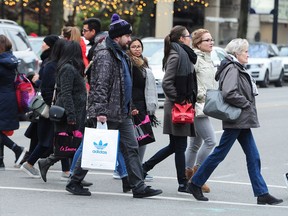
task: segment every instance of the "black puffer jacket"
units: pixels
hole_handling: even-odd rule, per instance
[[[220,66],[216,74],[215,78],[218,82],[219,79],[219,86],[222,87],[222,94],[225,101],[233,106],[241,108],[242,110],[240,117],[234,122],[229,122],[223,121],[223,128],[229,128],[242,129],[255,128],[259,126],[256,107],[255,102],[255,97],[253,93],[252,82],[250,75],[246,71],[243,65],[236,61],[230,56],[227,56],[225,60],[222,61]]]
[[[125,114],[124,105],[125,98],[124,89],[124,79],[123,68],[121,60],[121,54],[115,49],[115,45],[111,38],[107,37],[105,41],[97,46],[95,50],[95,59],[92,67],[91,80],[90,86],[91,86],[88,99],[88,109],[87,114],[89,118],[95,118],[100,115],[103,115],[107,116],[108,121],[121,122],[124,117],[128,116]],[[122,53],[126,59],[130,68],[131,73],[131,63],[129,58],[126,54]]]

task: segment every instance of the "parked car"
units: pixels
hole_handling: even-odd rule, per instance
[[[268,87],[269,83],[273,82],[276,87],[281,87],[283,84],[284,71],[281,57],[279,57],[279,51],[276,45],[268,43],[261,42],[249,43],[249,57],[248,62],[246,65],[247,70],[255,80],[257,84],[261,87]]]
[[[144,49],[143,50],[143,56],[147,58],[148,59],[148,63],[151,68],[155,78],[156,82],[158,97],[158,101],[159,107],[163,107],[165,99],[165,96],[162,87],[162,81],[164,76],[164,72],[162,69],[162,60],[164,56],[164,39],[150,38],[143,38],[142,41]],[[227,55],[224,49],[220,47],[213,47],[213,49],[211,55],[212,60],[216,70],[220,63],[224,58]]]
[[[283,66],[284,74],[284,79],[287,80],[288,80],[288,45],[281,45],[277,46],[279,47],[279,56],[281,57]]]
[[[43,41],[45,37],[36,37],[28,36],[29,41],[31,45],[32,49],[35,53],[40,60],[40,57],[42,52],[41,48],[43,43]]]
[[[39,60],[38,58],[32,49],[26,33],[24,29],[15,22],[10,20],[2,19],[0,19],[0,34],[3,34],[9,38],[9,39],[12,43],[12,49],[13,53],[18,59],[19,60],[18,71],[27,75],[28,76],[36,72],[38,72],[39,68]]]

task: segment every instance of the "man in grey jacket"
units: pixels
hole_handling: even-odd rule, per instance
[[[146,186],[143,180],[143,172],[138,151],[138,144],[134,132],[133,124],[131,116],[132,81],[131,72],[131,64],[128,56],[126,55],[125,50],[131,39],[132,28],[130,24],[124,20],[120,19],[119,15],[114,14],[111,19],[109,34],[104,43],[96,47],[95,52],[95,59],[92,67],[90,89],[88,100],[88,109],[87,114],[90,121],[96,126],[97,121],[107,124],[109,129],[118,129],[120,134],[120,144],[119,146],[124,157],[127,168],[129,181],[133,194],[133,198],[143,198],[157,195],[162,193],[162,190],[153,190],[150,186]],[[70,182],[66,185],[66,190],[77,195],[92,195],[89,191],[81,186],[81,182],[84,178],[87,172],[81,168],[81,162],[79,158]]]

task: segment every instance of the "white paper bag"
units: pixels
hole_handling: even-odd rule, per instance
[[[119,130],[110,130],[93,128],[89,128],[85,128],[83,143],[83,150],[82,154],[81,167],[84,169],[97,169],[114,170],[116,162],[118,146],[119,134]]]

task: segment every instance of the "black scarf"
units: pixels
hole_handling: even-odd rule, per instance
[[[176,102],[179,103],[183,102],[185,100],[189,100],[187,101],[194,102],[195,100],[195,89],[197,89],[197,85],[195,79],[194,67],[191,63],[195,64],[197,59],[197,56],[191,48],[185,44],[172,42],[171,45],[172,49],[176,51],[179,55],[179,59],[175,80],[175,85],[177,93],[177,98]]]

